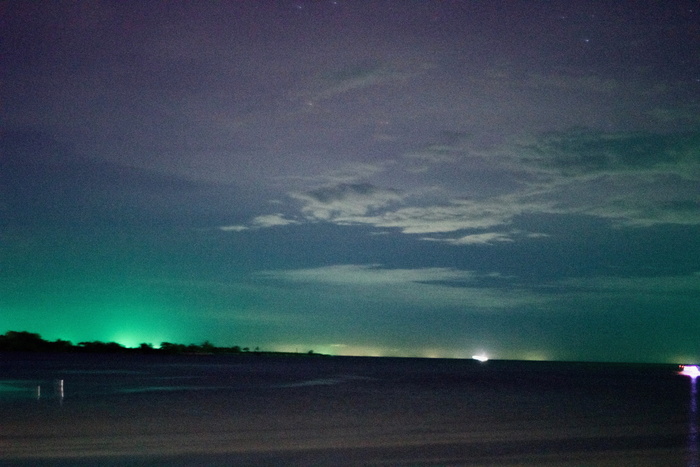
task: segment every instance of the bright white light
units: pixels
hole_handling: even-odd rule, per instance
[[[688,376],[692,378],[697,378],[700,374],[700,368],[696,365],[681,365],[682,371],[679,373]]]
[[[488,357],[484,354],[479,354],[481,355],[474,355],[473,354],[472,359],[482,362],[484,362],[488,361]]]

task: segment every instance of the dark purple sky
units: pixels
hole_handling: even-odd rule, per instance
[[[468,357],[479,352],[506,358],[684,362],[700,358],[700,140],[700,4],[696,1],[280,1],[146,1],[37,2],[0,1],[2,141],[0,148],[0,330],[29,330],[50,339],[115,340],[125,344],[211,341],[217,344],[348,354]]]

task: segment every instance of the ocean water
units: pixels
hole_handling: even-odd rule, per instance
[[[699,467],[697,380],[678,374],[674,365],[642,365],[419,359],[330,357],[111,355],[0,353],[0,465],[134,465],[338,466],[347,465],[416,466],[509,466],[672,466]]]

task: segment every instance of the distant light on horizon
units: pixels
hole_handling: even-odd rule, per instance
[[[107,341],[115,342],[126,348],[137,348],[142,344],[148,344],[155,348],[160,348],[160,343],[168,341],[169,339],[154,337],[154,335],[146,331],[142,332],[134,331],[126,331],[113,334],[107,338]]]
[[[485,362],[489,360],[488,356],[484,354],[479,354],[478,355],[474,355],[473,354],[472,359],[482,362]]]
[[[700,368],[696,365],[681,365],[682,371],[680,371],[680,374],[688,376],[694,379],[700,376]]]

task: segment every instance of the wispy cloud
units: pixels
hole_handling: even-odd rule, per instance
[[[243,231],[248,230],[251,228],[245,225],[228,225],[226,226],[221,226],[217,228],[222,231],[233,232],[239,232]]]
[[[405,154],[401,160],[379,164],[357,164],[295,181],[299,187],[288,194],[299,210],[298,221],[329,222],[344,225],[364,225],[384,229],[396,229],[407,234],[432,234],[463,232],[462,236],[441,241],[463,246],[515,241],[524,236],[507,234],[501,231],[519,216],[544,214],[563,215],[583,215],[606,219],[617,225],[648,226],[666,223],[693,225],[700,224],[700,134],[607,133],[581,129],[537,135],[511,143],[476,151],[465,135],[456,133],[440,142]],[[296,222],[279,215],[257,217],[248,227],[257,228],[288,225]],[[244,226],[230,226],[228,230],[241,230]]]
[[[643,132],[621,133],[606,133],[584,129],[576,129],[571,131],[547,133],[540,135],[528,142],[521,143],[517,149],[518,157],[523,164],[551,173],[571,176],[630,173],[648,173],[675,174],[681,177],[696,180],[700,178],[700,133],[670,134],[658,134]]]
[[[437,281],[461,281],[473,279],[475,274],[469,271],[464,271],[448,268],[393,269],[384,268],[377,264],[367,265],[337,265],[307,269],[260,272],[262,277],[281,279],[294,282],[308,282],[334,284],[373,286],[383,286],[389,284],[404,284]]]
[[[387,161],[380,163],[357,163],[344,165],[334,169],[326,170],[321,173],[304,175],[298,175],[279,177],[278,180],[286,185],[301,186],[300,191],[307,191],[335,185],[365,183],[370,179],[382,173],[387,170],[387,166],[391,165],[391,161]]]
[[[467,235],[459,238],[446,240],[446,242],[455,245],[486,245],[501,242],[514,242],[513,238],[507,234],[495,232]]]
[[[536,179],[527,190],[543,201],[548,200],[551,208],[545,212],[560,214],[575,213],[610,219],[621,225],[650,226],[664,223],[696,225],[700,223],[700,197],[698,187],[700,180],[700,133],[669,134],[635,133],[604,133],[584,130],[545,134],[511,148],[516,169],[530,172]]]
[[[525,238],[529,239],[542,238],[546,238],[551,235],[535,232],[527,232],[515,229],[504,232],[492,232],[476,233],[457,237],[448,235],[440,236],[426,236],[421,238],[422,240],[436,242],[444,243],[456,246],[467,245],[480,245],[484,246],[502,243],[512,243]]]
[[[311,105],[347,93],[379,85],[384,85],[405,80],[416,75],[425,69],[417,68],[414,63],[408,67],[403,62],[388,63],[368,62],[355,65],[351,65],[318,75],[311,83],[311,90],[306,97],[307,103]]]
[[[490,228],[509,224],[516,215],[527,213],[536,213],[550,210],[551,201],[538,202],[512,195],[480,200],[474,200],[454,199],[443,205],[438,205],[403,207],[393,210],[388,210],[372,215],[339,215],[333,219],[338,223],[349,224],[363,224],[386,228],[396,228],[407,234],[420,234],[439,233]]]
[[[602,276],[564,279],[558,283],[563,289],[570,288],[577,296],[590,295],[606,295],[613,294],[617,297],[663,296],[673,296],[677,298],[683,295],[696,297],[700,297],[700,274],[696,272],[692,274],[654,277],[626,277]]]
[[[263,215],[255,217],[250,223],[249,225],[240,225],[220,226],[218,230],[227,231],[240,232],[245,230],[283,226],[298,224],[297,221],[285,218],[283,214],[272,214],[268,215]]]
[[[290,283],[311,284],[324,288],[322,294],[329,297],[352,297],[353,303],[391,304],[392,308],[397,304],[425,307],[429,310],[447,307],[476,312],[497,309],[515,309],[520,306],[530,306],[536,303],[550,300],[549,297],[536,295],[514,286],[513,279],[494,275],[481,275],[474,272],[446,268],[391,269],[376,265],[362,265],[348,264],[305,269],[266,271],[259,273],[259,278]],[[483,287],[483,279],[501,282],[501,287]]]
[[[383,189],[367,183],[359,184],[342,184],[325,187],[302,193],[295,193],[291,196],[302,203],[302,211],[307,218],[333,221],[342,223],[342,219],[347,219],[355,217],[363,217],[367,215],[373,210],[383,208],[401,201],[402,197],[398,191],[389,189]]]
[[[282,214],[272,214],[270,215],[265,215],[254,218],[252,222],[251,221],[252,226],[261,228],[290,225],[299,223],[296,221],[285,218]]]
[[[518,277],[506,277],[499,274],[485,274],[448,268],[391,269],[376,264],[372,265],[345,264],[306,269],[265,271],[257,274],[261,279],[328,287],[322,293],[356,295],[357,301],[390,302],[400,301],[434,308],[459,306],[466,310],[505,309],[513,310],[553,301],[565,302],[567,298],[594,299],[613,297],[617,300],[646,296],[662,300],[670,296],[685,296],[691,299],[700,296],[700,273],[675,276],[636,277],[596,276],[592,277],[566,278],[545,283],[527,286],[520,283]],[[566,313],[566,309],[557,309],[562,313]],[[558,294],[552,295],[551,290],[556,290]]]

